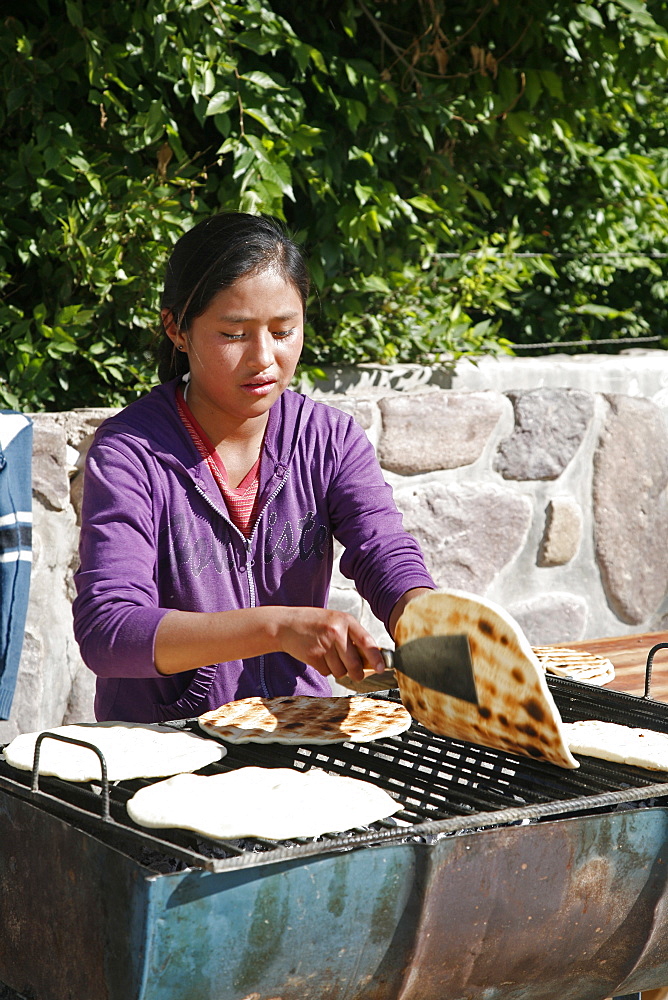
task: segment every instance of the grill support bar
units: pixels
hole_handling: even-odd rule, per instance
[[[650,691],[652,670],[654,657],[657,652],[662,649],[668,649],[668,642],[662,642],[653,646],[650,650],[647,657],[646,667],[644,696],[645,700],[651,698]]]
[[[47,738],[62,742],[80,746],[94,752],[100,761],[102,793],[102,819],[111,823],[110,808],[110,795],[106,761],[102,752],[99,748],[91,743],[78,739],[46,731],[37,736],[35,746],[31,782],[31,789],[34,793],[39,791],[39,765],[42,742]]]

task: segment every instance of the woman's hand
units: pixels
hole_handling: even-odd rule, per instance
[[[288,609],[286,620],[279,629],[278,636],[283,651],[308,664],[325,676],[331,674],[335,679],[348,675],[355,680],[363,680],[365,666],[381,673],[386,667],[376,642],[354,617],[346,613],[328,609],[301,607]]]
[[[311,666],[324,676],[342,677],[346,674],[356,680],[362,680],[365,666],[381,672],[386,668],[375,640],[353,616],[336,610],[308,607],[263,606],[255,608],[210,613],[170,610],[161,621],[155,637],[154,660],[157,671],[165,675],[196,669],[207,664],[254,657],[273,652],[282,651]]]

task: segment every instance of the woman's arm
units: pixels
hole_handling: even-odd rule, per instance
[[[389,631],[392,637],[395,638],[395,633],[396,625],[404,609],[409,602],[419,596],[426,593],[431,593],[432,588],[418,587],[420,588],[414,588],[404,593],[395,605],[390,616],[389,623]]]
[[[324,676],[342,677],[346,674],[357,680],[362,680],[364,667],[384,671],[385,665],[374,638],[349,614],[329,609],[301,607],[265,606],[222,612],[185,612],[171,609],[162,619],[157,630],[154,650],[155,668],[164,675],[178,673],[216,662],[248,658],[278,651],[282,651],[311,666]]]

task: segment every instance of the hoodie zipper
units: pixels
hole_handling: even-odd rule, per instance
[[[289,476],[289,472],[287,469],[285,475],[273,493],[269,497],[259,513],[250,535],[246,541],[247,545],[247,553],[250,553],[250,547],[255,533],[262,517],[265,511],[282,490]],[[265,655],[261,654],[259,658],[259,666],[260,684],[264,697],[268,698],[271,697],[266,679],[265,662]],[[255,584],[249,568],[247,571],[249,586],[249,591],[252,591],[251,599],[255,602]],[[250,566],[253,566],[253,560],[250,560]]]
[[[198,484],[194,483],[196,491],[201,495],[212,509],[241,537],[246,553],[246,559],[245,568],[248,585],[249,607],[257,607],[256,600],[257,595],[252,570],[255,561],[250,556],[253,538],[258,528],[261,519],[268,507],[279,494],[283,488],[289,477],[289,470],[286,470],[284,477],[274,491],[269,497],[258,514],[250,536],[246,538],[244,534],[229,518],[226,514],[221,511],[202,488]],[[266,681],[265,662],[265,654],[260,654],[259,659],[259,673],[260,685],[263,696],[267,698],[271,697]]]

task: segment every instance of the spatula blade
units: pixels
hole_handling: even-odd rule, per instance
[[[394,649],[392,659],[394,668],[422,685],[450,696],[478,705],[478,701],[468,636],[464,634],[452,634],[420,637],[409,641]]]

